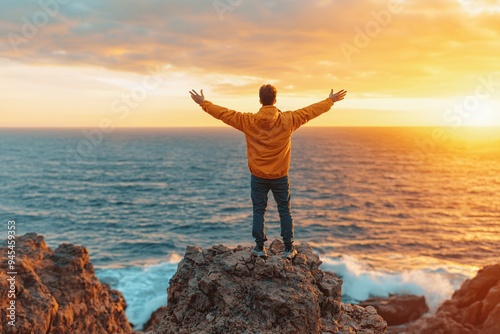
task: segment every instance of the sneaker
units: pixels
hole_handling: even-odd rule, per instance
[[[254,249],[252,251],[252,255],[259,257],[266,257],[268,256],[267,249],[263,246],[256,245]]]
[[[288,247],[285,247],[285,249],[282,257],[286,259],[293,259],[297,254],[298,253],[296,249],[292,246]]]

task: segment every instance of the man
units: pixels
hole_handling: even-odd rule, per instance
[[[265,232],[265,222],[264,215],[266,210],[269,189],[271,190],[277,204],[281,226],[281,234],[285,247],[283,258],[292,259],[298,253],[293,246],[294,227],[290,203],[290,186],[288,174],[290,165],[291,149],[291,136],[294,131],[310,120],[328,111],[334,103],[344,99],[347,91],[341,90],[334,94],[332,89],[327,99],[299,110],[282,112],[275,107],[277,91],[272,85],[267,84],[262,86],[259,91],[260,102],[262,106],[257,113],[242,113],[215,105],[205,100],[202,89],[200,95],[194,90],[190,91],[192,99],[201,106],[205,112],[244,133],[246,137],[247,148],[248,166],[251,173],[251,197],[253,205],[253,230],[252,234],[257,244],[251,253],[256,256],[267,257],[267,251],[264,244],[267,240]]]

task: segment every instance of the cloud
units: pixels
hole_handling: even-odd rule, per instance
[[[0,30],[3,44],[0,48],[0,57],[31,64],[57,64],[61,65],[103,67],[111,70],[144,73],[155,66],[167,64],[180,71],[205,76],[215,73],[213,86],[223,92],[240,94],[254,91],[259,81],[272,80],[300,92],[329,88],[337,79],[353,91],[402,96],[422,96],[432,94],[452,94],[469,89],[471,80],[496,69],[500,46],[500,13],[489,9],[495,1],[481,1],[480,8],[472,14],[468,3],[456,0],[401,1],[396,7],[402,10],[389,11],[395,0],[315,1],[282,0],[268,1],[165,1],[99,0],[80,1],[42,0],[28,4],[6,0],[0,4]],[[30,24],[35,26],[37,33],[27,34]],[[241,76],[243,80],[223,79],[224,73],[229,78]],[[43,13],[47,14],[47,23],[43,24]],[[42,4],[57,3],[51,7]]]

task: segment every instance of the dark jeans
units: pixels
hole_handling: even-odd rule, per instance
[[[264,179],[251,175],[251,197],[253,205],[253,227],[252,234],[255,239],[257,244],[263,244],[267,240],[265,232],[265,220],[264,216],[267,208],[268,194],[269,190],[272,191],[279,213],[281,225],[281,235],[285,244],[292,245],[294,234],[294,229],[293,220],[291,212],[290,199],[290,185],[288,175],[277,179]]]

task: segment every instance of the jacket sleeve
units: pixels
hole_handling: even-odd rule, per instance
[[[304,108],[295,111],[289,112],[291,114],[292,126],[292,131],[294,131],[307,122],[312,119],[330,110],[334,103],[329,97],[327,99]]]
[[[201,105],[202,109],[209,114],[215,118],[220,120],[238,130],[243,131],[249,121],[249,116],[253,114],[249,113],[243,113],[228,109],[214,104],[208,101],[204,101]]]

